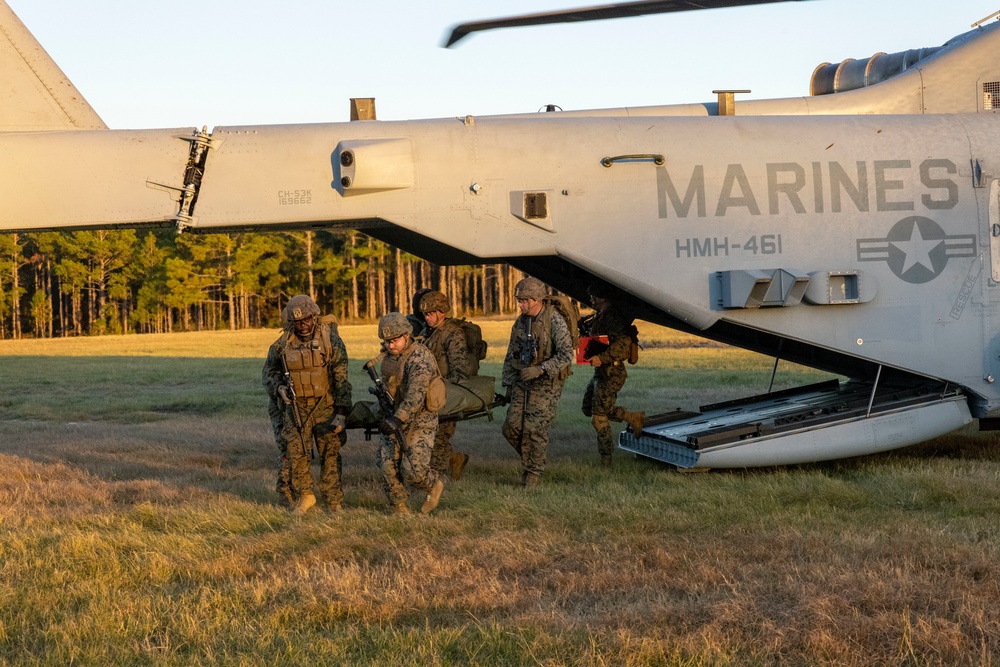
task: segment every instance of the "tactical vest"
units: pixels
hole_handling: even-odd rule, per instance
[[[438,328],[429,330],[431,331],[422,342],[431,352],[434,356],[442,377],[450,377],[450,368],[446,355],[446,343],[450,336],[455,335],[455,331],[462,336],[462,344],[465,345],[465,337],[461,327],[453,318],[446,318]],[[469,369],[456,369],[469,377]]]
[[[518,320],[521,326],[518,334],[522,345],[527,345],[526,331],[528,322],[530,319],[532,335],[538,343],[536,352],[530,363],[525,364],[516,356],[512,361],[512,367],[518,371],[528,366],[538,366],[553,356],[554,350],[552,339],[552,317],[565,318],[557,312],[554,306],[546,304],[535,318],[530,318],[523,316]],[[569,366],[558,369],[558,379],[564,380],[573,373]]]
[[[606,310],[601,312],[595,312],[590,327],[590,331],[592,336],[603,335],[618,337],[626,333],[623,328],[624,322],[623,318],[610,307]]]
[[[380,372],[383,383],[393,398],[395,403],[398,388],[402,380],[404,368],[405,358],[412,354],[412,343],[403,354],[399,356],[393,356],[383,352],[383,358],[380,367]]]
[[[297,335],[286,333],[282,335],[285,340],[283,355],[297,398],[321,398],[331,393],[327,366],[332,356],[332,347],[329,340],[329,330],[326,324],[321,323],[316,326],[311,339],[302,341]]]
[[[406,363],[408,359],[422,343],[414,341],[397,357],[386,354],[381,365],[381,373],[383,382],[393,398],[394,407],[398,408],[404,397],[398,390],[402,382]],[[432,378],[427,391],[425,402],[425,407],[432,412],[436,412],[443,407],[446,401],[446,387],[440,373]]]
[[[550,305],[545,305],[535,318],[531,318],[532,335],[538,340],[538,346],[536,355],[532,361],[531,365],[538,365],[553,355],[553,351],[551,331],[552,331],[551,319],[554,313],[554,308]]]

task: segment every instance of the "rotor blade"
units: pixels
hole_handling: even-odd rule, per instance
[[[641,0],[641,1],[524,15],[513,17],[464,23],[454,27],[444,47],[450,47],[466,36],[474,32],[489,30],[500,28],[610,19],[664,13],[732,7],[790,1],[805,1],[803,0]]]

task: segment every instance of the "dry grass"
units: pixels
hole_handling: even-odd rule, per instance
[[[370,443],[353,431],[345,452],[346,512],[335,518],[317,511],[297,520],[273,503],[274,451],[258,385],[262,355],[276,332],[252,332],[0,343],[6,386],[0,398],[0,664],[141,664],[868,665],[992,665],[1000,653],[1000,460],[994,436],[965,431],[908,450],[843,462],[775,470],[680,474],[646,461],[622,457],[611,472],[599,468],[589,423],[577,410],[587,373],[572,377],[555,427],[548,474],[536,493],[517,488],[518,467],[495,422],[461,423],[455,443],[474,457],[464,479],[448,488],[435,516],[387,516]],[[712,401],[762,390],[771,362],[735,350],[684,346],[682,336],[662,333],[664,344],[647,351],[622,400],[692,407],[705,395]],[[357,399],[365,392],[358,362],[374,353],[373,327],[345,327]],[[496,371],[509,323],[486,323],[492,352],[486,369]],[[786,380],[811,377],[800,369],[789,369]]]

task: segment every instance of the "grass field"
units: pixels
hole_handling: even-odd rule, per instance
[[[374,463],[375,445],[353,431],[345,451],[345,511],[337,518],[316,510],[298,519],[277,506],[273,486],[277,460],[259,381],[263,356],[277,331],[253,331],[0,342],[0,664],[477,665],[989,665],[1000,663],[1000,454],[996,437],[971,428],[922,445],[872,457],[790,468],[686,474],[620,453],[612,470],[599,468],[593,431],[578,406],[590,372],[584,366],[569,380],[552,434],[549,469],[539,490],[520,489],[517,458],[498,432],[501,418],[461,423],[454,444],[473,456],[462,481],[448,486],[439,509],[432,516],[389,516]],[[641,330],[645,349],[619,400],[629,407],[657,411],[764,392],[773,361],[648,325]],[[368,396],[360,364],[377,351],[373,325],[341,328],[350,355],[355,401]],[[511,322],[483,322],[490,353],[482,373],[497,375]],[[779,365],[777,388],[817,381],[823,374]]]

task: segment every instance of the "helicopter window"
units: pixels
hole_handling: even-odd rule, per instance
[[[1000,109],[1000,82],[986,82],[982,84],[983,96],[983,110],[989,110]]]

